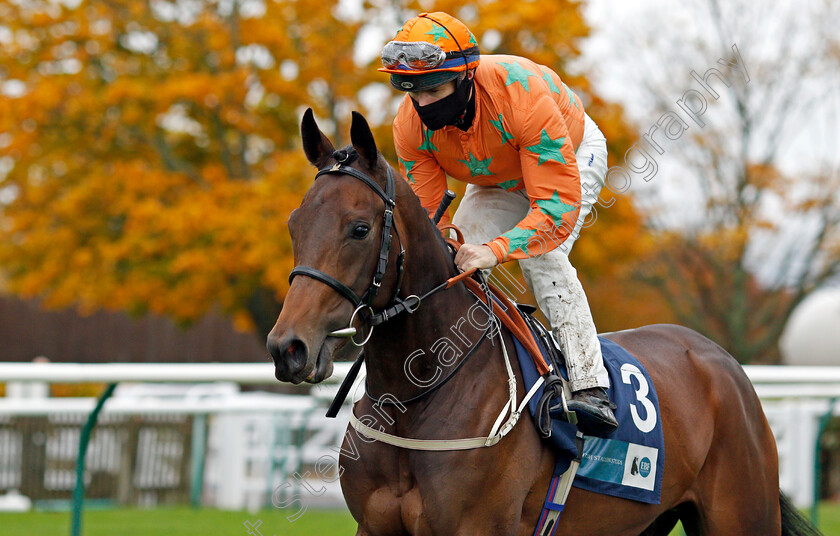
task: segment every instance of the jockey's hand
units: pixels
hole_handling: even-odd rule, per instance
[[[498,264],[498,260],[495,254],[489,246],[473,244],[465,244],[460,247],[455,257],[454,262],[461,271],[467,271],[473,268],[482,269],[491,268]]]

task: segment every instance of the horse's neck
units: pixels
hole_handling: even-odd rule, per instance
[[[480,338],[482,331],[475,327],[476,322],[470,319],[470,297],[464,290],[453,288],[436,294],[424,301],[414,314],[405,313],[379,326],[365,349],[368,374],[368,385],[376,395],[387,393],[402,400],[416,396],[431,385],[430,381],[437,376],[446,376],[453,368],[459,357],[464,355]]]
[[[387,394],[401,400],[416,396],[436,383],[428,381],[434,377],[445,378],[473,345],[477,344],[487,324],[486,314],[476,313],[477,299],[460,284],[427,297],[414,314],[404,313],[377,327],[365,350],[368,379],[367,383],[374,396]],[[425,211],[417,205],[418,212],[408,208],[409,216],[403,220],[416,222],[407,228],[400,229],[401,237],[405,239],[406,256],[405,277],[402,296],[421,296],[455,274],[450,254],[442,245],[435,229],[424,221]]]

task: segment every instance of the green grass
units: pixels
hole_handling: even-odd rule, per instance
[[[264,536],[351,536],[355,534],[356,526],[347,510],[309,510],[295,522],[290,522],[285,518],[294,512],[275,510],[265,510],[252,514],[245,512],[228,512],[209,509],[195,510],[187,508],[160,508],[147,510],[130,509],[92,510],[84,514],[82,530],[84,536],[249,536],[245,521],[255,524],[261,520],[258,530]],[[4,536],[69,536],[70,514],[66,512],[30,512],[21,514],[0,514],[0,533]],[[826,536],[840,535],[840,503],[822,503],[818,513],[819,527]],[[678,527],[671,535],[678,536],[682,533]]]
[[[818,527],[823,531],[826,536],[833,536],[840,535],[840,503],[833,502],[829,503],[824,502],[819,505],[817,517]],[[810,514],[810,512],[806,512],[806,516]]]
[[[293,511],[265,510],[256,513],[219,511],[211,509],[194,510],[189,508],[160,508],[147,510],[123,509],[88,511],[83,515],[82,536],[248,536],[248,528],[244,525],[246,521],[253,525],[262,520],[258,530],[264,536],[309,536],[354,535],[357,527],[347,510],[310,510],[294,522],[287,521],[286,516],[293,515]],[[31,512],[22,514],[0,514],[0,533],[4,536],[62,536],[70,534],[70,512]]]

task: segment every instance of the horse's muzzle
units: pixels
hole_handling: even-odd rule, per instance
[[[308,359],[309,352],[306,344],[299,338],[292,336],[281,337],[270,335],[267,340],[266,347],[273,359],[275,366],[275,377],[280,381],[298,384],[305,380],[309,370],[315,368],[315,363],[309,364]]]

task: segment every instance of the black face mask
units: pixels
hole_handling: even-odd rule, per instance
[[[453,93],[437,101],[425,106],[420,106],[412,97],[411,101],[421,120],[426,127],[431,130],[438,130],[447,125],[451,125],[456,126],[467,110],[473,85],[473,81],[470,77],[466,77],[458,82]]]

